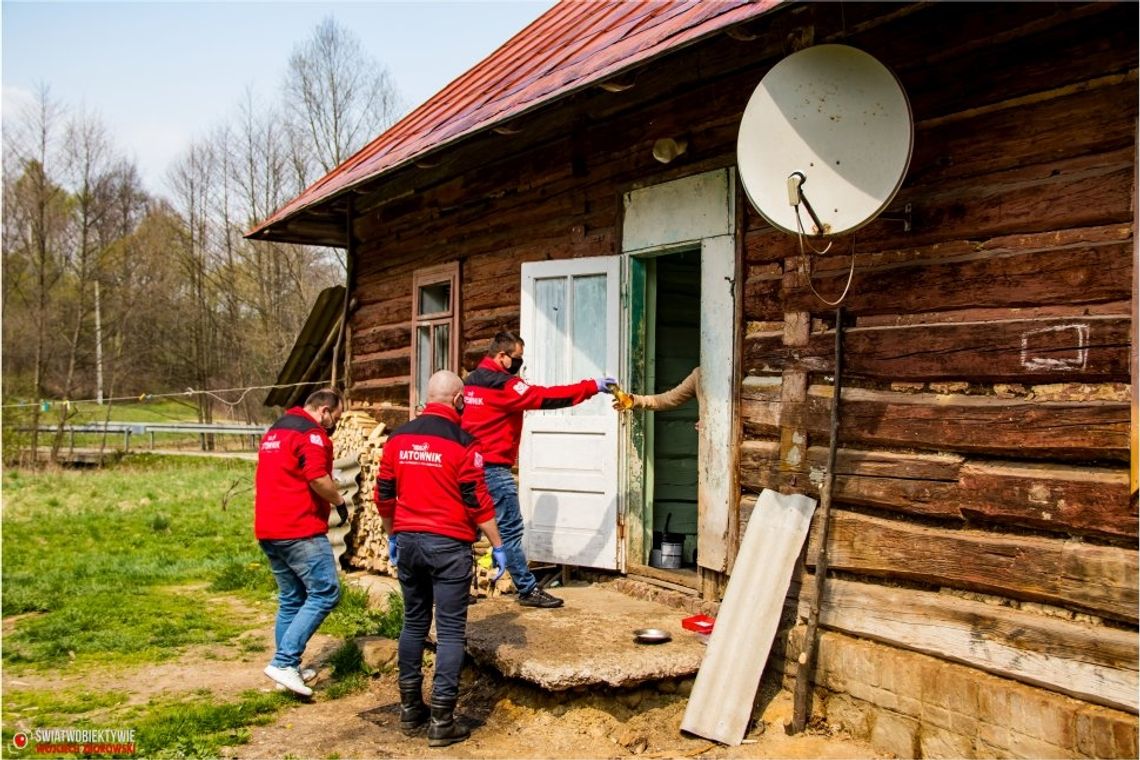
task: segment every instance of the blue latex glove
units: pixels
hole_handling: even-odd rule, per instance
[[[398,565],[398,548],[397,535],[390,535],[388,538],[388,551],[390,564],[394,566]]]
[[[599,393],[612,393],[612,387],[617,385],[617,379],[611,376],[607,376],[594,379]]]
[[[496,582],[502,577],[506,570],[507,557],[505,548],[501,546],[491,550],[492,560],[492,566],[499,571],[489,580],[493,583]]]

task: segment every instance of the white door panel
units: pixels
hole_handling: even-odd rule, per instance
[[[525,545],[529,560],[611,569],[619,569],[617,481],[618,420],[607,393],[571,408],[525,413],[520,455],[520,504],[525,526]],[[618,324],[620,258],[616,257],[591,258],[523,264],[520,329],[525,342],[525,380],[545,386],[570,384],[588,378],[617,374],[619,353]]]

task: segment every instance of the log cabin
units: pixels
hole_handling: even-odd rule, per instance
[[[814,704],[831,720],[898,757],[1137,757],[1138,584],[1136,462],[1137,5],[1132,3],[818,3],[814,2],[560,3],[249,233],[252,239],[344,247],[349,252],[342,379],[351,406],[393,426],[410,417],[435,369],[473,370],[497,330],[520,329],[527,342],[525,376],[550,385],[610,372],[635,394],[667,390],[700,365],[700,402],[670,413],[615,414],[601,397],[573,409],[529,414],[518,470],[531,558],[668,582],[714,603],[724,591],[758,491],[765,488],[818,496],[829,447],[837,311],[813,295],[796,237],[772,227],[748,204],[735,152],[742,113],[759,80],[783,57],[816,44],[841,43],[869,52],[893,71],[910,99],[915,147],[903,185],[886,213],[814,260],[811,286],[830,299],[842,292],[852,256],[855,270],[844,305],[839,423],[823,599],[812,600],[813,583],[793,583],[789,618],[769,664],[794,678],[808,604],[818,601],[821,621]],[[684,536],[683,567],[667,571],[650,565],[653,541],[666,531]],[[797,574],[811,579],[820,550],[817,523]]]

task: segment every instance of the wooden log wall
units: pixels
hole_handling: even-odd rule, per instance
[[[815,263],[815,287],[833,298],[842,290],[851,254],[856,267],[847,309],[839,450],[828,552],[831,570],[820,619],[826,628],[941,657],[1130,713],[1137,713],[1137,512],[1128,495],[1130,349],[1137,105],[1134,6],[1074,7],[1024,14],[1010,8],[952,48],[926,56],[903,50],[904,28],[937,40],[936,17],[952,30],[952,8],[921,10],[852,40],[894,67],[911,98],[916,120],[915,151],[908,178],[891,210],[912,204],[914,229],[907,234],[897,222],[876,221]],[[773,230],[750,209],[746,221],[746,320],[743,357],[741,482],[744,487],[818,493],[826,461],[834,365],[834,311],[809,292],[796,239]],[[806,557],[805,578],[810,578],[819,549],[817,524]],[[813,587],[805,582],[801,613]]]
[[[1135,684],[1137,604],[1137,513],[1127,493],[1132,285],[1137,104],[1137,6],[1133,4],[993,4],[982,14],[965,4],[809,4],[775,12],[747,26],[752,42],[720,36],[653,62],[624,93],[585,92],[519,121],[517,135],[485,135],[443,156],[439,169],[408,169],[355,223],[359,247],[351,346],[353,403],[392,425],[408,419],[411,281],[415,269],[460,260],[461,364],[470,371],[495,331],[518,326],[521,263],[620,252],[621,196],[629,189],[734,164],[736,131],[747,98],[766,70],[803,43],[841,42],[865,49],[893,68],[910,97],[916,123],[913,163],[891,213],[912,205],[913,230],[879,219],[814,263],[816,289],[837,296],[853,254],[856,270],[848,298],[838,469],[834,493],[831,565],[842,580],[825,593],[823,625],[1087,698],[1100,677],[1110,684],[1101,703],[1136,712],[1135,700],[1120,696]],[[817,493],[826,456],[835,312],[811,295],[795,238],[774,230],[749,208],[745,213],[740,477],[744,519],[751,492],[764,488]],[[987,600],[984,629],[1000,632],[1000,646],[971,648],[961,633],[978,615],[975,598]],[[691,150],[666,168],[649,157],[655,138],[687,134]],[[1079,667],[1081,642],[1115,642]],[[923,621],[890,619],[896,606],[924,610]],[[1017,650],[1047,657],[1018,661]],[[1070,641],[1046,646],[1059,630]],[[945,635],[922,636],[928,624]]]

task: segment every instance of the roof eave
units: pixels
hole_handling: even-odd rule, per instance
[[[506,123],[558,104],[609,79],[620,76],[657,61],[664,57],[705,41],[734,28],[750,23],[778,8],[792,6],[794,2],[777,0],[759,12],[733,23],[718,27],[675,46],[667,48],[627,65],[604,69],[547,99],[539,100],[524,108],[486,122],[431,146],[375,174],[364,177],[324,197],[318,198],[278,219],[273,217],[245,234],[245,238],[275,242],[323,245],[347,249],[347,222],[336,236],[326,235],[321,243],[297,230],[298,217],[327,207],[351,193],[358,192],[366,185],[374,185],[372,192],[386,179],[424,159],[446,150],[451,150]],[[342,166],[355,160],[353,155]]]

